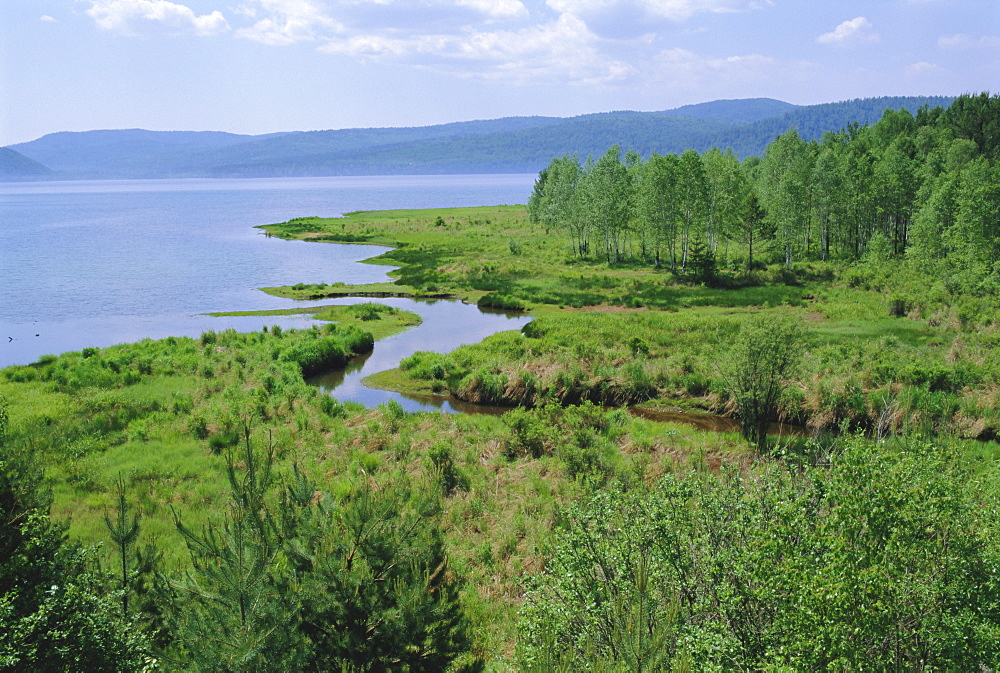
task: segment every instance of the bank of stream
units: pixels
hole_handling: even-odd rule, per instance
[[[439,411],[450,413],[503,414],[509,407],[473,404],[450,396],[403,393],[369,387],[362,380],[372,374],[398,367],[401,360],[418,351],[425,350],[446,353],[462,345],[476,343],[497,332],[507,330],[519,330],[532,319],[529,314],[485,309],[455,300],[435,299],[417,299],[397,298],[380,298],[378,302],[421,315],[422,323],[403,332],[378,341],[372,353],[352,359],[346,367],[310,377],[306,381],[343,402],[354,402],[370,408],[394,400],[406,411]],[[632,406],[629,410],[632,415],[656,421],[681,423],[705,431],[738,433],[741,427],[735,419],[706,412],[689,412],[677,409],[652,409]],[[783,436],[803,436],[809,434],[808,428],[775,423],[769,429],[769,434]],[[346,298],[336,303],[349,304],[371,301],[368,297]]]
[[[311,377],[307,381],[343,402],[353,402],[372,407],[394,400],[408,411],[430,411],[490,413],[501,413],[501,409],[490,409],[448,398],[426,395],[413,395],[371,388],[362,383],[363,378],[374,373],[398,367],[400,361],[417,351],[424,350],[446,353],[462,345],[476,343],[497,332],[508,330],[518,330],[531,320],[531,316],[521,312],[506,312],[484,309],[455,300],[433,299],[382,298],[377,302],[418,314],[423,321],[420,325],[377,342],[372,353],[353,359],[346,368]],[[353,298],[334,303],[350,304],[371,301],[371,298]]]

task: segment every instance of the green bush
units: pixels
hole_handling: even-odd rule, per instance
[[[520,299],[501,293],[493,292],[484,295],[477,301],[477,305],[481,308],[491,308],[509,311],[523,311],[527,309],[525,302]]]
[[[996,492],[970,475],[957,451],[913,441],[879,443],[852,437],[835,451],[829,467],[762,464],[744,473],[734,469],[715,475],[693,470],[667,476],[649,493],[600,492],[587,504],[571,508],[541,575],[532,579],[521,614],[517,655],[520,670],[801,670],[973,670],[999,663],[1000,605],[995,590],[1000,578],[996,547],[989,539],[997,525]]]

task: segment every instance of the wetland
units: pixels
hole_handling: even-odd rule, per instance
[[[294,251],[279,272],[202,311],[267,312],[202,318],[208,321],[257,320],[256,328],[213,327],[132,343],[80,344],[63,353],[11,362],[0,371],[0,504],[14,508],[0,523],[16,564],[0,564],[0,656],[26,657],[66,651],[50,640],[80,633],[87,657],[118,651],[119,668],[187,670],[612,671],[635,670],[994,670],[1000,662],[1000,444],[1000,305],[997,300],[997,138],[968,133],[967,114],[997,118],[996,97],[960,98],[956,111],[888,112],[881,122],[807,144],[791,131],[745,162],[719,151],[643,159],[614,149],[594,161],[558,157],[536,180],[526,205],[432,204],[286,215],[240,224],[238,235],[269,249]],[[424,412],[426,398],[502,408],[503,415]],[[326,255],[345,248],[365,262],[355,279],[333,273]],[[713,413],[730,424],[723,431],[677,422],[676,414]],[[55,613],[79,631],[47,628],[44,618]],[[37,236],[53,244],[71,236],[41,229]],[[137,307],[155,303],[131,289]],[[297,267],[298,252],[320,262]]]

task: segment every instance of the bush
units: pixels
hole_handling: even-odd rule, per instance
[[[830,467],[762,464],[743,472],[734,469],[715,475],[693,470],[665,477],[650,493],[602,492],[585,505],[571,507],[541,574],[531,580],[520,619],[517,653],[519,670],[961,670],[994,669],[1000,658],[995,634],[1000,633],[1000,606],[995,591],[1000,575],[989,537],[999,524],[995,492],[973,478],[957,451],[913,441],[899,444],[851,438],[836,450]]]
[[[494,292],[482,296],[477,302],[477,306],[481,308],[491,308],[509,311],[523,311],[527,309],[526,304],[521,299],[500,293]]]
[[[768,423],[777,419],[778,405],[786,380],[790,377],[800,361],[803,337],[799,327],[790,322],[765,316],[748,320],[742,325],[734,347],[729,357],[726,379],[731,396],[736,406],[743,436],[760,450],[766,449]]]

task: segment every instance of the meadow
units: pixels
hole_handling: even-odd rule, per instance
[[[506,409],[504,414],[407,413],[395,402],[371,409],[340,402],[306,383],[305,376],[340,366],[402,328],[419,329],[417,317],[376,303],[309,309],[328,324],[305,330],[224,331],[68,353],[0,371],[0,503],[4,509],[0,540],[12,560],[0,568],[0,666],[134,670],[560,671],[729,670],[992,670],[1000,661],[1000,521],[997,436],[1000,425],[1000,311],[985,262],[945,280],[876,231],[862,252],[818,259],[795,239],[725,237],[684,239],[683,264],[665,262],[668,245],[636,228],[593,230],[589,242],[533,206],[356,212],[337,218],[300,218],[263,227],[270,235],[315,242],[379,243],[393,249],[367,262],[395,266],[391,282],[361,286],[303,282],[263,291],[296,299],[366,296],[445,297],[534,316],[520,332],[504,332],[446,354],[423,350],[365,381],[391,389],[433,394]],[[699,429],[698,423],[656,421],[659,411],[694,420],[725,416],[733,433]],[[990,185],[979,180],[966,195],[971,201]]]

